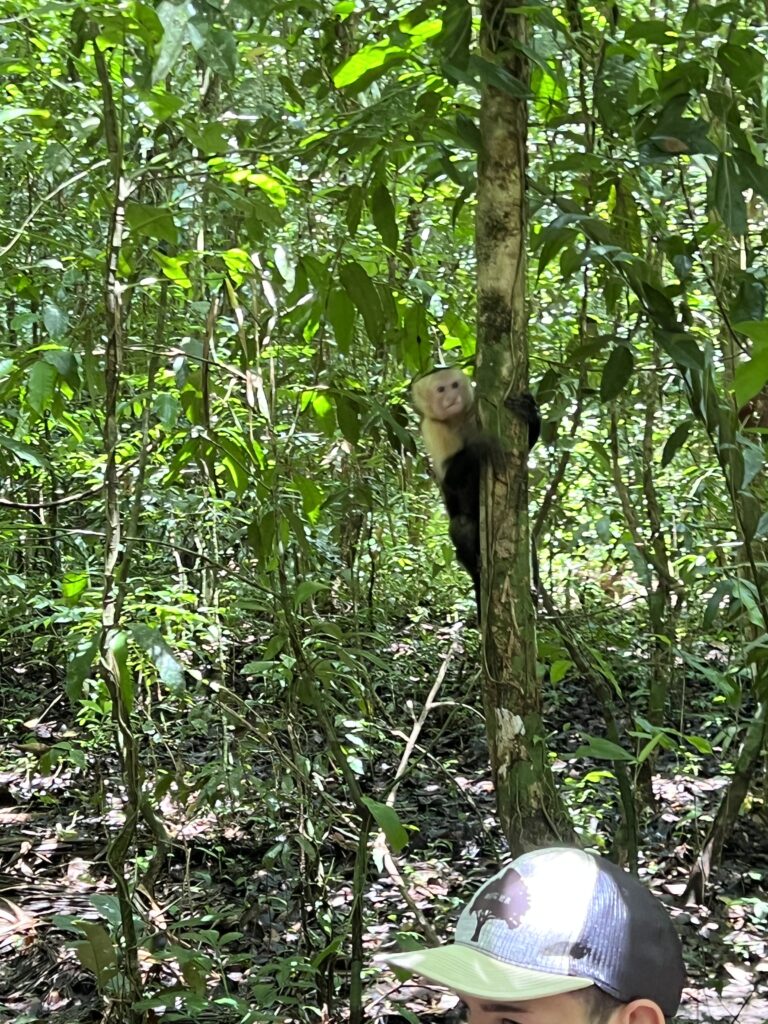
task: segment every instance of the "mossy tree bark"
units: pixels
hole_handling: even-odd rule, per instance
[[[478,339],[476,376],[482,422],[489,431],[499,436],[507,457],[485,475],[482,504],[482,571],[484,699],[489,747],[501,823],[513,853],[559,841],[573,842],[573,830],[557,793],[549,767],[540,714],[540,700],[536,674],[534,616],[530,587],[530,555],[527,504],[527,429],[521,420],[504,408],[504,398],[527,390],[526,242],[526,174],[528,63],[524,55],[528,32],[526,16],[516,14],[517,3],[506,0],[482,0],[481,50],[484,58],[502,67],[512,78],[505,92],[485,83],[481,101],[476,240],[478,271]]]

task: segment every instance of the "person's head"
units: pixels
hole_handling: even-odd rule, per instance
[[[680,942],[665,909],[638,880],[610,862],[573,848],[552,848],[527,853],[506,866],[483,885],[465,907],[459,919],[453,943],[431,949],[384,955],[386,962],[457,991],[468,1007],[470,1024],[661,1024],[677,1012],[685,976]]]

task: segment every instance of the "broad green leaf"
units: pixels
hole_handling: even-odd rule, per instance
[[[78,365],[74,353],[67,349],[49,349],[43,353],[43,360],[55,367],[61,377],[65,379],[70,386],[75,389],[79,386],[80,380]]]
[[[393,63],[401,60],[406,57],[408,51],[399,46],[393,45],[387,38],[364,46],[340,65],[334,74],[333,79],[335,87],[340,89],[359,83],[362,78],[374,72],[381,71]]]
[[[357,403],[353,401],[345,394],[336,394],[335,402],[338,426],[346,440],[355,445],[360,441],[360,411]]]
[[[437,45],[444,55],[448,63],[462,69],[466,69],[469,63],[472,34],[472,5],[466,0],[449,0],[444,8],[442,30],[437,40]]]
[[[587,735],[585,737],[586,743],[573,752],[570,756],[575,758],[588,757],[599,760],[635,762],[635,757],[616,744],[606,739]]]
[[[175,245],[178,239],[178,234],[171,211],[167,208],[129,201],[126,205],[126,219],[131,230],[141,235],[145,235]]]
[[[21,460],[29,463],[50,472],[51,468],[47,460],[32,447],[6,435],[0,434],[0,448],[3,448],[11,452]]]
[[[228,474],[232,485],[238,495],[243,495],[250,482],[249,468],[251,460],[249,451],[240,440],[233,437],[216,434],[215,442],[221,453],[221,462]]]
[[[455,121],[457,138],[469,149],[476,153],[480,151],[482,143],[480,131],[479,127],[476,121],[462,112],[458,112]]]
[[[729,307],[729,314],[733,322],[758,322],[765,323],[766,289],[763,281],[757,279],[751,274],[743,273],[738,281],[738,287]],[[755,338],[755,335],[748,330],[742,330],[749,336]]]
[[[361,218],[363,206],[363,189],[358,185],[351,185],[346,192],[347,199],[346,210],[346,223],[350,236],[354,237],[357,231]]]
[[[715,210],[731,233],[737,236],[745,235],[747,228],[747,212],[737,165],[732,158],[720,153],[715,170],[710,181],[708,200],[710,210]]]
[[[661,330],[655,330],[654,335],[663,349],[668,353],[675,363],[688,369],[701,371],[705,364],[704,357],[692,335]]]
[[[89,577],[86,571],[73,571],[65,572],[62,581],[62,595],[66,603],[71,606],[77,604],[78,599],[85,591],[89,583]]]
[[[737,90],[747,96],[752,94],[755,99],[759,99],[759,90],[765,69],[765,53],[756,47],[737,45],[731,42],[724,42],[717,51],[717,60],[723,71]]]
[[[700,736],[685,734],[682,738],[700,753],[706,756],[713,755],[713,748],[710,742],[705,738]]]
[[[756,321],[750,321],[736,322],[732,325],[736,331],[744,334],[757,343],[762,347],[768,348],[768,320],[760,320]]]
[[[160,421],[165,428],[169,430],[174,427],[178,419],[181,408],[179,401],[175,396],[167,393],[156,394],[153,404],[154,411]]]
[[[603,370],[600,389],[600,396],[601,402],[607,402],[617,397],[631,378],[634,367],[634,361],[632,353],[626,345],[618,345],[612,351]]]
[[[394,853],[399,854],[404,848],[408,842],[408,834],[400,821],[398,814],[394,808],[364,796],[363,801],[386,838]]]
[[[185,267],[188,260],[183,257],[172,257],[153,249],[151,255],[157,261],[161,268],[164,275],[175,284],[184,289],[187,290],[192,288],[192,283],[186,272]]]
[[[567,674],[573,666],[573,662],[567,659],[561,659],[552,663],[550,667],[550,681],[554,684],[559,683]]]
[[[516,99],[530,98],[531,94],[527,85],[517,79],[504,68],[482,57],[476,56],[470,56],[468,67],[470,73],[477,76],[484,85],[493,87]]]
[[[349,262],[342,265],[340,272],[341,282],[351,299],[362,316],[369,339],[375,343],[379,343],[383,325],[383,313],[379,296],[373,283],[364,268],[357,263]]]
[[[398,242],[398,232],[393,201],[387,189],[381,183],[373,191],[370,202],[372,218],[384,244],[392,251],[396,250]]]
[[[41,414],[51,407],[55,391],[55,386],[59,376],[57,369],[47,361],[40,360],[33,365],[28,375],[28,403],[35,412]]]
[[[68,319],[65,312],[48,299],[43,306],[42,319],[48,333],[52,339],[57,340],[65,334],[68,327]]]
[[[66,674],[66,692],[69,699],[74,703],[82,699],[82,686],[86,679],[91,675],[94,662],[98,654],[99,648],[98,636],[94,638],[84,646],[84,641],[79,642],[77,649],[78,653],[71,657],[67,665]]]
[[[39,117],[45,119],[51,118],[50,112],[44,108],[5,106],[0,110],[0,125],[20,118]]]
[[[110,982],[117,976],[117,953],[110,937],[105,928],[100,924],[82,920],[77,920],[77,926],[85,934],[86,939],[71,944],[81,964],[95,976],[98,988],[102,992],[108,991]]]
[[[302,504],[304,512],[311,523],[317,521],[317,515],[325,497],[324,491],[312,480],[307,477],[301,476],[294,476],[293,481],[302,496]]]
[[[752,358],[745,362],[737,365],[734,376],[734,389],[737,405],[740,409],[752,398],[759,393],[768,382],[768,346],[755,349]]]
[[[131,633],[135,641],[149,657],[156,668],[160,679],[168,688],[171,693],[176,694],[182,693],[185,688],[185,681],[183,669],[162,635],[158,630],[141,623],[131,625]]]
[[[547,225],[540,232],[537,239],[541,244],[537,271],[539,276],[558,253],[577,238],[576,232],[568,227],[560,227],[552,225]]]
[[[263,191],[275,207],[282,208],[286,205],[287,199],[287,195],[285,185],[272,175],[264,172],[258,172],[248,175],[248,181]]]
[[[203,153],[210,155],[226,153],[230,149],[229,138],[229,132],[226,125],[217,122],[205,124],[198,124],[185,122],[185,133],[192,145]]]
[[[117,670],[119,691],[125,714],[130,714],[133,708],[134,700],[134,690],[133,677],[128,660],[128,640],[127,633],[121,630],[110,635],[109,650],[114,662],[114,666]]]
[[[200,55],[204,63],[216,74],[225,80],[230,80],[235,76],[238,61],[237,54],[237,43],[231,31],[221,26],[215,26],[208,27],[205,34],[198,36],[197,26],[194,22],[190,25],[189,38],[194,48]]]
[[[333,330],[335,338],[341,352],[347,354],[350,350],[354,335],[355,306],[349,297],[346,291],[340,288],[334,288],[329,297],[327,305],[327,314]]]
[[[732,581],[732,595],[733,599],[740,601],[746,612],[748,618],[752,625],[760,628],[764,625],[760,609],[760,601],[754,584],[747,580],[737,579]]]
[[[315,594],[329,590],[328,584],[316,581],[304,580],[298,586],[293,596],[293,604],[295,608],[298,608],[307,601],[311,599]]]
[[[158,55],[153,66],[151,79],[153,86],[166,77],[178,58],[188,37],[188,26],[193,10],[192,5],[185,2],[178,4],[171,3],[167,0],[161,0],[157,7],[157,14],[163,27],[163,34]]]
[[[690,420],[687,420],[677,426],[666,442],[663,451],[661,463],[662,468],[670,464],[674,457],[685,443],[689,436],[693,425]]]

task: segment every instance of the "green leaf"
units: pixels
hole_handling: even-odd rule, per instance
[[[177,231],[171,211],[167,208],[129,201],[126,205],[126,218],[130,229],[140,235],[144,235],[176,245],[178,237]]]
[[[6,106],[0,109],[0,125],[19,118],[40,117],[47,120],[51,115],[48,110],[41,108]]]
[[[73,570],[64,573],[62,581],[62,595],[67,605],[72,606],[77,604],[78,599],[85,591],[89,583],[89,577],[87,572]]]
[[[670,464],[674,457],[685,443],[690,434],[693,424],[689,419],[677,426],[666,442],[663,451],[661,463],[662,469]]]
[[[768,346],[755,350],[751,359],[746,362],[737,365],[734,375],[734,389],[737,405],[740,409],[752,398],[761,392],[768,381]]]
[[[738,168],[732,157],[720,153],[715,170],[709,183],[708,196],[709,208],[716,211],[726,227],[733,235],[740,236],[745,235],[747,228],[747,211]]]
[[[374,190],[370,200],[372,219],[385,245],[392,251],[396,250],[398,242],[398,232],[395,215],[395,208],[391,197],[387,189],[381,183]]]
[[[3,448],[11,452],[21,460],[29,463],[50,472],[51,468],[47,460],[34,449],[30,446],[0,433],[0,448]]]
[[[548,225],[539,233],[538,240],[541,244],[537,272],[539,276],[556,255],[578,237],[576,232],[572,228],[552,225]]]
[[[696,342],[692,336],[688,334],[661,330],[655,330],[654,335],[661,346],[670,356],[676,364],[688,369],[700,371],[704,369],[705,363],[704,357]]]
[[[633,354],[626,345],[618,345],[611,353],[603,370],[600,389],[600,396],[601,402],[606,402],[615,398],[624,388],[632,376],[634,365]]]
[[[81,964],[95,976],[98,987],[103,992],[108,989],[109,983],[117,976],[117,957],[116,950],[109,935],[103,926],[93,922],[78,920],[76,925],[86,936],[85,940],[72,943],[73,948]]]
[[[293,596],[293,602],[294,608],[298,608],[304,603],[309,600],[317,593],[324,592],[329,589],[328,584],[316,581],[306,580],[299,584]]]
[[[217,122],[205,124],[200,124],[185,122],[184,132],[192,145],[203,153],[213,155],[226,153],[229,149],[229,131],[226,125]]]
[[[369,339],[377,344],[381,340],[380,336],[383,328],[383,311],[378,293],[374,285],[364,268],[357,263],[350,262],[344,264],[340,270],[340,275],[341,282],[350,298],[362,316]]]
[[[140,623],[131,625],[131,634],[136,642],[148,656],[157,669],[159,678],[168,688],[171,693],[176,694],[183,693],[185,689],[184,671],[160,632],[156,629]]]
[[[360,418],[358,405],[345,394],[338,394],[334,397],[338,426],[346,440],[355,446],[360,440]]]
[[[364,796],[363,801],[386,838],[395,854],[399,854],[404,848],[408,841],[408,834],[400,821],[398,814],[394,808]]]
[[[185,257],[171,257],[154,249],[151,254],[161,267],[163,274],[171,281],[175,284],[184,289],[192,289],[192,283],[186,272],[185,266],[188,261]]]
[[[692,746],[699,753],[706,756],[712,755],[714,751],[710,742],[705,738],[688,734],[684,734],[683,739]]]
[[[340,288],[335,288],[331,293],[327,305],[327,314],[333,330],[335,338],[341,352],[346,355],[350,350],[354,335],[355,306],[349,297],[346,291]]]
[[[92,667],[99,650],[99,641],[97,636],[84,646],[85,641],[80,641],[77,652],[68,662],[66,672],[66,692],[69,699],[74,703],[82,699],[82,687],[84,682],[92,673]]]
[[[43,322],[51,338],[56,340],[64,335],[68,327],[68,319],[65,312],[48,299],[44,304],[42,315]]]
[[[188,37],[188,26],[193,10],[191,4],[185,3],[177,5],[165,0],[161,0],[157,7],[157,14],[163,27],[163,36],[160,44],[160,48],[152,70],[151,81],[153,86],[166,77],[178,58]]]
[[[444,55],[447,61],[458,68],[467,69],[470,57],[470,47],[472,36],[472,5],[465,0],[448,0],[443,15],[442,31],[435,42]]]
[[[567,659],[560,659],[553,662],[550,668],[550,680],[552,684],[557,684],[564,678],[573,666],[573,662]]]
[[[357,231],[361,218],[363,206],[363,189],[358,185],[351,185],[347,191],[346,222],[350,236],[354,237]]]
[[[754,46],[741,46],[727,41],[719,47],[717,54],[717,60],[725,74],[736,88],[746,96],[752,94],[753,98],[758,98],[759,89],[765,69],[765,55],[764,51]]]
[[[215,443],[221,453],[221,463],[229,476],[232,486],[238,495],[244,494],[250,482],[250,476],[248,468],[251,460],[249,451],[240,440],[220,434],[215,434]]]
[[[368,83],[361,82],[364,76],[369,76],[374,73],[380,73],[392,64],[402,60],[407,56],[407,51],[400,46],[392,45],[387,38],[364,46],[340,65],[334,74],[333,79],[335,87],[340,89],[355,85],[361,86]]]
[[[127,632],[119,631],[110,635],[109,650],[114,660],[114,665],[117,671],[119,691],[121,700],[125,714],[130,714],[133,708],[134,698],[133,678],[128,661],[128,653]]]
[[[35,412],[41,414],[51,407],[55,393],[55,386],[59,376],[57,369],[48,362],[41,360],[33,365],[28,375],[28,403]]]
[[[177,398],[172,394],[162,393],[155,396],[153,407],[155,413],[163,426],[168,430],[172,429],[178,420],[181,407]]]
[[[302,497],[302,504],[304,512],[308,519],[312,522],[317,521],[319,511],[325,498],[325,493],[314,481],[306,477],[300,476],[295,476],[293,480]]]
[[[74,353],[67,349],[52,349],[44,352],[43,356],[43,360],[55,367],[61,377],[74,389],[78,388],[80,381],[80,376],[77,361]]]
[[[620,761],[630,762],[635,761],[635,757],[616,744],[601,737],[585,736],[586,743],[573,752],[570,756],[575,758],[588,757],[599,760]]]
[[[532,97],[529,88],[502,67],[478,56],[471,56],[468,65],[470,73],[478,76],[480,80],[484,85],[492,87],[516,99],[526,99]]]

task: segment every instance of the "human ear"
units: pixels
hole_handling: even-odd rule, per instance
[[[618,1009],[615,1015],[611,1020],[611,1024],[665,1024],[665,1018],[660,1008],[655,1002],[644,999],[639,999],[625,1005]]]

